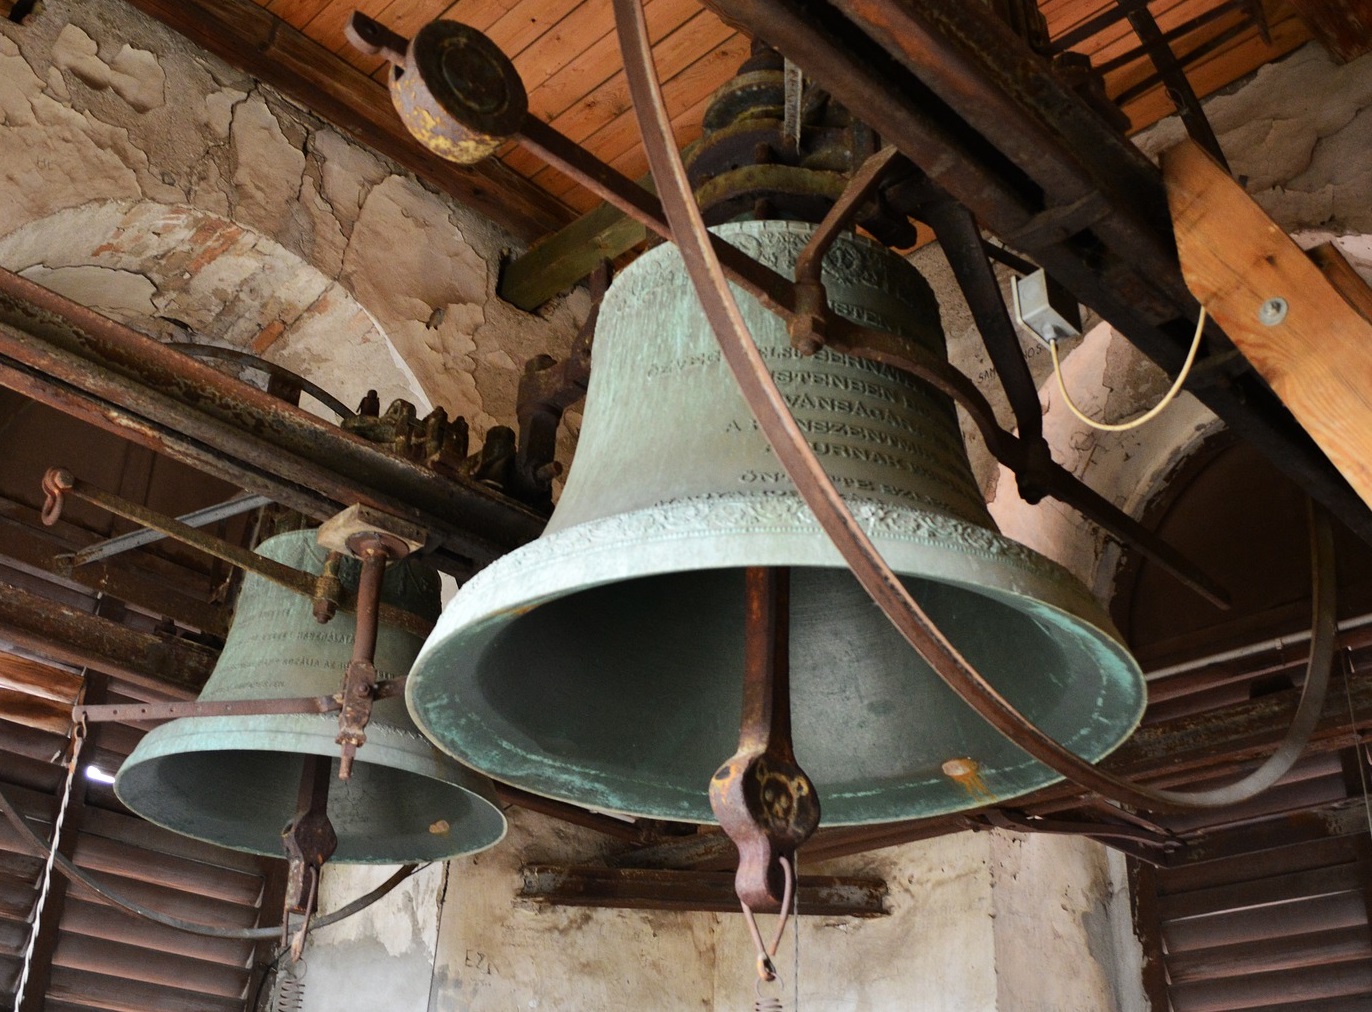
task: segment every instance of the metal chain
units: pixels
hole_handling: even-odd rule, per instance
[[[35,905],[30,933],[24,954],[22,967],[15,998],[15,1010],[21,1008],[42,921],[42,915],[51,884],[54,864],[60,842],[61,831],[72,793],[76,772],[79,767],[79,756],[86,737],[86,724],[83,718],[73,724],[70,757],[67,764],[67,776],[59,808],[54,822],[52,838],[39,884],[39,894]]]

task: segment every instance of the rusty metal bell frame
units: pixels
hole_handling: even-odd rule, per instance
[[[334,757],[327,811],[339,840],[332,862],[393,864],[443,859],[488,848],[501,840],[507,826],[488,780],[444,756],[416,731],[399,697],[377,700],[349,781],[338,780],[338,720],[335,714],[288,714],[181,718],[149,731],[118,771],[115,789],[121,801],[139,815],[176,832],[227,847],[275,857],[282,856],[282,830],[295,813],[305,754]],[[337,693],[352,649],[355,617],[340,611],[325,625],[315,621],[310,600],[248,572],[222,654],[199,699],[208,700],[284,698]],[[440,609],[438,572],[411,557],[387,567],[381,600],[432,620]],[[327,553],[312,530],[278,535],[260,544],[257,553],[315,575],[322,572]],[[420,646],[420,636],[381,621],[374,656],[378,680],[405,675]],[[356,589],[359,568],[355,560],[344,559],[339,574],[345,586]]]
[[[566,487],[545,535],[493,563],[462,588],[425,644],[407,684],[407,699],[419,728],[461,761],[528,791],[613,812],[691,822],[713,822],[706,791],[717,764],[735,751],[742,705],[744,566],[791,566],[790,664],[794,753],[817,786],[826,825],[876,823],[937,815],[1015,797],[1061,778],[1002,737],[951,692],[896,632],[855,581],[776,463],[721,358],[674,246],[665,243],[636,260],[613,284],[601,307],[582,434]],[[1102,758],[1131,733],[1145,705],[1143,677],[1096,600],[1063,568],[997,532],[974,482],[951,401],[899,372],[823,350],[809,358],[792,349],[782,322],[740,293],[744,317],[800,425],[877,547],[954,645],[1037,725],[1090,762]],[[847,235],[826,256],[824,281],[833,308],[855,321],[898,332],[946,355],[934,293],[911,265],[875,242]],[[791,222],[761,221],[722,225],[718,233],[777,270],[789,273],[812,228]]]

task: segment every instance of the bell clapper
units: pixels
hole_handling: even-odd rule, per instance
[[[292,960],[298,961],[317,905],[319,880],[322,867],[333,854],[339,841],[327,813],[331,760],[325,756],[307,754],[302,757],[302,771],[295,815],[282,831],[282,839],[288,863],[288,876],[282,923],[282,945],[286,944],[292,915],[303,918],[297,931],[290,940]]]
[[[814,785],[795,759],[791,736],[789,650],[790,569],[782,567],[749,567],[744,570],[745,590],[744,694],[738,751],[712,777],[709,793],[711,807],[725,832],[736,844],[740,857],[734,887],[757,951],[758,982],[773,982],[777,975],[773,961],[792,908],[797,883],[794,868],[795,850],[813,833],[819,822],[820,808]],[[753,908],[779,912],[780,918],[772,945],[765,945],[756,924]]]

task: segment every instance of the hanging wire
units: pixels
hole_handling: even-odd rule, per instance
[[[1058,386],[1065,404],[1074,416],[1088,426],[1099,431],[1122,432],[1131,430],[1149,422],[1168,406],[1180,391],[1189,374],[1200,346],[1207,314],[1204,306],[1201,306],[1192,343],[1181,370],[1172,386],[1157,404],[1140,416],[1123,423],[1104,423],[1091,419],[1075,404],[1067,390],[1060,363],[1056,341],[1048,342],[1052,363]]]
[[[775,934],[769,946],[764,942],[753,911],[741,897],[740,905],[747,928],[757,951],[754,1012],[785,1012],[781,995],[764,995],[761,987],[766,983],[779,983],[781,979],[775,965],[775,959],[787,925],[798,910],[798,898],[797,877],[793,861],[783,856],[777,858],[782,868],[784,877],[784,890]],[[798,1001],[798,929],[792,933],[796,937],[793,951],[792,981]]]
[[[72,793],[76,772],[79,767],[79,758],[86,736],[86,722],[82,717],[73,724],[66,780],[59,808],[54,822],[53,833],[39,885],[39,892],[35,906],[31,928],[24,954],[21,972],[15,995],[15,1009],[22,1007],[24,995],[30,972],[35,948],[42,924],[42,916],[50,888],[64,821]]]

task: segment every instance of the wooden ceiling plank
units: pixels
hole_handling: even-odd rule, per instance
[[[659,72],[662,76],[662,93],[670,118],[675,118],[733,76],[751,44],[742,36],[716,21],[714,25],[704,24],[694,38],[678,38],[685,29],[672,34],[660,46]],[[637,124],[627,90],[627,81],[622,72],[552,121],[554,128],[586,147],[607,163],[621,154],[626,146],[639,144]],[[698,49],[697,38],[710,44],[703,49]],[[538,183],[540,172],[531,177]]]
[[[370,76],[384,59],[358,51],[348,41],[344,33],[344,29],[354,10],[379,21],[389,0],[344,0],[344,2],[335,2],[324,4],[302,30],[304,34],[365,75]]]
[[[172,917],[209,924],[238,928],[252,927],[256,920],[256,908],[236,905],[209,898],[119,877],[105,873],[101,882],[123,897]],[[114,906],[80,883],[73,883],[70,889],[71,894],[91,902],[109,906]]]
[[[1278,875],[1307,871],[1330,864],[1342,864],[1357,860],[1359,855],[1355,837],[1351,834],[1308,841],[1300,841],[1284,847],[1272,848],[1261,852],[1236,855],[1226,860],[1159,868],[1158,891],[1160,895],[1178,895],[1200,889],[1230,885]]]
[[[1202,98],[1255,71],[1265,64],[1288,54],[1309,41],[1309,33],[1302,23],[1292,15],[1273,21],[1271,28],[1272,46],[1265,43],[1255,29],[1251,29],[1238,38],[1231,40],[1212,53],[1187,65],[1188,78],[1197,94]],[[1123,108],[1131,123],[1131,132],[1136,132],[1174,113],[1174,107],[1160,83],[1137,97],[1125,102]],[[1121,93],[1113,89],[1107,74],[1107,93],[1114,95]]]
[[[83,833],[76,843],[74,859],[79,866],[99,875],[111,875],[238,906],[255,907],[261,892],[261,877],[148,851]]]
[[[1263,906],[1308,897],[1358,890],[1362,888],[1362,871],[1357,861],[1198,890],[1174,896],[1159,896],[1160,909],[1164,922],[1193,917],[1212,916],[1221,912]]]
[[[215,868],[228,869],[243,875],[258,875],[261,858],[178,834],[137,817],[100,808],[92,808],[87,812],[86,828],[89,833],[122,844]]]
[[[460,202],[497,222],[527,242],[567,224],[573,218],[565,207],[500,164],[488,161],[467,170],[430,153],[411,137],[399,121],[385,87],[354,69],[316,42],[248,0],[131,0],[134,6],[171,27],[211,53],[276,88],[357,139],[389,157]]]
[[[79,674],[26,658],[0,653],[0,687],[25,692],[43,698],[64,703],[69,707],[74,704],[83,684],[83,680]]]
[[[678,146],[683,147],[700,137],[700,116],[715,90],[735,75],[739,63],[746,57],[750,43],[745,37],[736,34],[663,84],[662,90]],[[639,137],[637,121],[631,110],[626,110],[601,128],[584,143],[612,166],[631,178],[647,172],[648,168]]]
[[[663,88],[714,53],[738,34],[711,12],[702,11],[665,37],[654,49],[654,60]],[[621,67],[612,77],[552,119],[552,125],[568,137],[579,142],[586,140],[599,129],[623,114],[631,113],[632,105],[627,79]]]
[[[0,719],[25,727],[61,736],[67,735],[71,728],[71,704],[42,698],[26,692],[0,687]]]
[[[528,87],[531,111],[550,122],[584,96],[623,71],[616,34],[609,30],[538,83]],[[693,0],[649,0],[644,9],[650,39],[655,45],[686,21],[699,6]]]
[[[700,124],[703,111],[710,101],[709,96],[674,117],[670,123],[679,145],[683,150],[699,138],[701,133]],[[627,176],[648,173],[646,156],[640,144],[630,143],[626,150],[610,162],[611,166]],[[587,210],[598,205],[595,195],[585,189],[570,191],[562,198],[576,208],[588,204]]]
[[[1165,152],[1162,162],[1182,268],[1188,285],[1255,369],[1259,372],[1366,503],[1372,503],[1372,325],[1225,171],[1190,141]],[[1266,300],[1281,296],[1289,307],[1283,318],[1268,326],[1258,315]]]
[[[522,51],[574,10],[580,0],[521,0],[486,31],[487,36],[509,57]]]
[[[575,123],[585,122],[585,127],[572,139],[581,140],[605,122],[630,108],[629,92],[615,38],[612,34],[593,44],[584,58],[577,58],[530,93],[531,110],[564,133]],[[709,11],[700,10],[683,23],[673,24],[677,10],[670,2],[660,0],[651,6],[648,16],[650,32],[657,28],[661,33],[654,47],[655,62],[664,83],[732,36],[734,32]],[[591,114],[599,109],[599,120]]]
[[[444,0],[391,0],[377,16],[377,20],[406,39],[410,38],[431,21],[438,20],[450,5]],[[382,57],[363,54],[345,42],[338,52],[353,65],[384,84],[390,71],[390,62]]]

